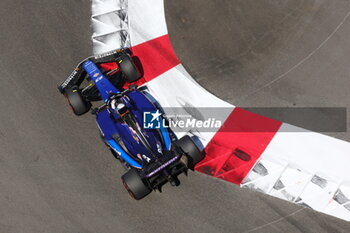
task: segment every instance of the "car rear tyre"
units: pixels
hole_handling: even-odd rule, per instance
[[[131,57],[126,54],[123,54],[119,59],[118,64],[119,62],[119,67],[122,72],[124,75],[127,82],[131,83],[137,81],[140,77],[140,75],[134,63],[133,62]]]
[[[184,151],[188,158],[188,163],[187,167],[192,170],[194,169],[195,165],[201,161],[204,157],[204,155],[199,149],[190,136],[186,135],[185,136],[179,139],[176,144]]]
[[[91,103],[87,101],[82,97],[80,92],[77,86],[73,86],[73,87],[66,90],[65,93],[69,103],[74,113],[79,116],[84,114],[89,111],[91,107]]]
[[[136,170],[132,169],[129,170],[129,171],[125,173],[122,177],[122,181],[124,186],[129,193],[131,197],[132,197],[137,200],[139,200],[143,198],[149,194],[152,190],[147,186],[145,184],[142,180],[140,176],[138,174]]]

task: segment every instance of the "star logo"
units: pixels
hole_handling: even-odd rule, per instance
[[[158,109],[155,113],[151,113],[152,117],[151,122],[156,121],[154,120],[158,120],[158,118],[162,115],[159,111]]]
[[[161,123],[162,119],[159,117],[163,115],[162,114],[159,110],[155,111],[149,112],[144,112],[144,128],[155,129],[155,128],[159,129],[161,127],[162,121]]]

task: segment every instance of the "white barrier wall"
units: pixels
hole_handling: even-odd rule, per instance
[[[92,37],[95,55],[123,47],[131,47],[136,56],[140,58],[145,70],[143,84],[147,86],[150,92],[159,102],[164,107],[224,107],[230,110],[221,115],[222,120],[226,119],[223,127],[217,132],[204,132],[199,129],[189,133],[197,136],[201,141],[207,154],[206,158],[196,169],[202,172],[240,185],[244,187],[249,187],[276,197],[312,208],[318,211],[350,221],[350,171],[348,167],[350,163],[350,143],[305,130],[247,112],[221,100],[209,93],[195,82],[178,61],[172,49],[168,38],[164,12],[163,0],[92,0],[92,25],[94,32]],[[237,149],[249,155],[249,160],[244,161],[236,156]],[[179,137],[184,133],[178,133]]]
[[[130,41],[128,23],[128,0],[92,0],[92,17],[91,17],[93,32],[92,38],[93,46],[93,53],[96,54],[103,52],[111,51],[116,48],[130,47]]]

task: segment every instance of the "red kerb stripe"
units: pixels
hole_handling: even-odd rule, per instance
[[[143,74],[143,78],[136,83],[137,85],[141,85],[153,79],[171,69],[180,63],[173,49],[168,35],[165,35],[154,39],[135,46],[131,48],[133,55],[137,57],[142,65]]]
[[[205,149],[206,155],[205,159],[196,166],[196,170],[225,180],[239,185],[244,179],[266,148],[280,127],[282,123],[247,111],[240,108],[236,107],[227,119],[224,124],[211,140]]]

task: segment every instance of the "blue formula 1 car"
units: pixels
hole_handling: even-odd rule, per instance
[[[81,62],[75,70],[62,85],[57,88],[66,96],[73,111],[76,115],[82,115],[90,110],[96,117],[96,121],[101,133],[101,137],[114,156],[123,164],[127,171],[122,177],[122,181],[126,189],[132,197],[138,200],[146,196],[153,190],[161,191],[161,187],[168,182],[177,187],[180,183],[178,175],[182,173],[187,174],[188,169],[193,169],[196,164],[203,159],[203,154],[190,137],[186,135],[178,140],[174,133],[161,125],[157,128],[148,128],[144,126],[145,113],[153,113],[155,118],[162,118],[160,110],[151,100],[151,96],[134,85],[124,88],[126,83],[132,83],[139,79],[141,74],[128,50],[119,50],[102,58],[91,57]],[[101,105],[96,108],[92,108],[92,101],[102,101]],[[85,81],[85,87],[81,87]]]

